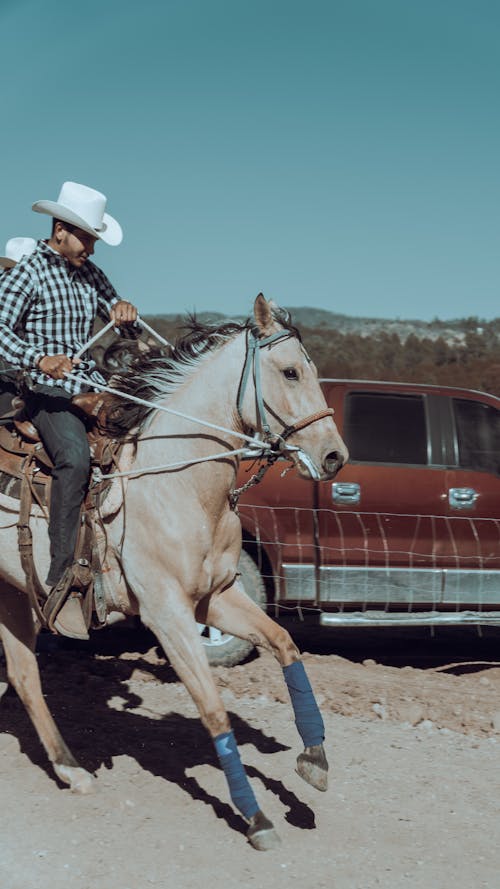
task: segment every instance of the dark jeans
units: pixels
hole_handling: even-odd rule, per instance
[[[26,396],[26,412],[38,431],[45,448],[53,463],[49,529],[51,563],[46,582],[51,586],[57,584],[65,569],[73,562],[79,524],[80,508],[86,492],[90,471],[90,455],[85,425],[70,403],[71,396],[61,387],[38,385]]]

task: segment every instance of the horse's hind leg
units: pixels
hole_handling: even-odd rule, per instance
[[[79,766],[66,745],[47,707],[42,692],[38,664],[34,653],[36,640],[36,635],[31,608],[27,595],[3,583],[0,598],[0,634],[5,654],[8,678],[22,701],[30,717],[58,777],[74,791],[84,793],[90,790],[94,779],[89,773]]]
[[[156,635],[167,655],[172,666],[190,694],[198,708],[202,722],[210,734],[220,763],[226,778],[233,803],[247,821],[249,826],[246,836],[253,847],[262,851],[269,850],[279,845],[279,838],[272,824],[260,810],[241,761],[235,737],[232,731],[227,713],[211,672],[190,606],[180,598],[175,606],[171,599],[168,613],[157,608],[152,613],[141,607],[141,619]]]
[[[328,764],[324,749],[324,724],[297,648],[289,633],[275,622],[247,596],[239,581],[235,583],[218,595],[210,597],[200,603],[196,615],[197,620],[224,632],[252,642],[256,646],[272,651],[282,667],[295,715],[296,726],[304,744],[304,751],[297,757],[297,772],[307,783],[324,792],[327,788]]]

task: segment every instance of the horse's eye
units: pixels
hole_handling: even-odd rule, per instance
[[[297,370],[293,367],[288,367],[283,370],[284,377],[288,380],[298,380],[298,375]]]

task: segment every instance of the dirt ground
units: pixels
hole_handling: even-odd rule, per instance
[[[49,637],[41,641],[39,658],[47,701],[71,749],[83,766],[97,774],[96,793],[80,798],[57,784],[21,703],[11,690],[6,690],[4,663],[0,665],[0,888],[10,889],[145,889],[149,887],[195,889],[207,882],[246,889],[279,889],[296,885],[304,889],[441,889],[500,888],[500,631],[492,631],[479,638],[472,630],[437,637],[355,633],[318,636],[299,628],[294,631],[324,715],[331,780],[325,795],[305,785],[294,771],[295,758],[301,749],[278,665],[266,654],[235,668],[213,670],[231,718],[250,779],[263,810],[272,819],[283,841],[278,851],[259,854],[246,843],[244,822],[230,805],[223,775],[216,765],[211,744],[184,689],[147,632],[118,630],[95,634],[89,644],[63,642],[57,648]]]

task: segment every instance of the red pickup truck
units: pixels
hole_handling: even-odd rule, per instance
[[[289,464],[277,462],[259,485],[249,489],[240,499],[239,510],[243,529],[242,578],[248,593],[274,614],[297,609],[316,615],[321,625],[416,625],[500,623],[500,399],[482,392],[438,386],[345,380],[321,380],[322,387],[350,453],[350,460],[333,482],[302,481],[292,469],[282,477]],[[212,664],[237,663],[247,655],[250,646],[236,638],[205,630],[207,651]],[[256,468],[243,461],[238,481],[242,485]]]

